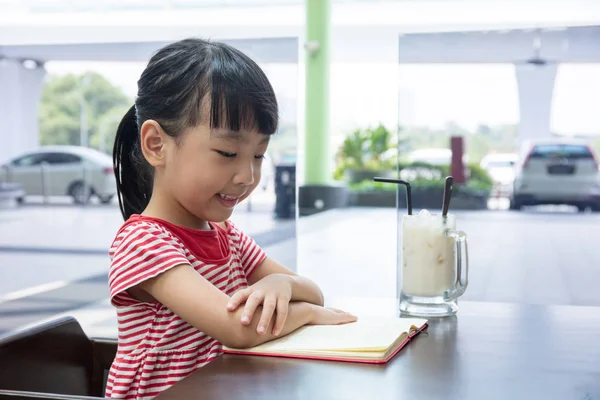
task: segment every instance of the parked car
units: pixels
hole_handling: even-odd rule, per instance
[[[502,197],[507,197],[511,195],[515,177],[515,172],[518,160],[518,154],[512,153],[492,153],[485,156],[480,163],[480,167],[486,171],[494,183],[493,194]]]
[[[452,161],[452,150],[448,148],[428,148],[424,149],[419,149],[414,151],[409,154],[408,158],[411,163],[421,162],[431,164],[431,165],[446,166],[450,165]],[[463,158],[463,163],[467,165],[469,161],[468,155],[464,153]]]
[[[581,212],[590,206],[595,211],[600,211],[600,174],[597,156],[590,146],[583,142],[566,139],[527,142],[523,147],[521,161],[516,169],[514,186],[510,205],[510,209],[519,209],[523,206],[546,204],[563,204],[576,206]]]
[[[22,154],[10,160],[3,165],[0,175],[5,181],[21,184],[26,195],[71,196],[77,204],[87,203],[93,194],[103,203],[109,203],[116,194],[116,186],[111,157],[94,149],[75,146],[44,146],[40,149]]]
[[[0,208],[10,205],[16,200],[21,198],[26,194],[20,184],[12,183],[0,182]]]

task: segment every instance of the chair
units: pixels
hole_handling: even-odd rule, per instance
[[[117,351],[117,341],[110,339],[94,339],[87,336],[75,318],[63,317],[19,332],[0,339],[0,400],[49,399],[93,399],[104,398],[104,393],[108,371]]]

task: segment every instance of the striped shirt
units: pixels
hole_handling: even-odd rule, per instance
[[[256,266],[267,257],[254,241],[231,223],[227,222],[227,230],[211,223],[212,230],[203,231],[180,227],[158,219],[134,215],[120,229],[109,251],[111,262],[109,276],[110,300],[117,310],[118,330],[118,351],[109,372],[105,397],[116,399],[148,399],[154,397],[221,354],[221,343],[196,329],[160,303],[141,302],[130,296],[127,290],[150,278],[180,264],[188,264],[219,289],[230,296],[238,290],[248,286],[247,278]]]

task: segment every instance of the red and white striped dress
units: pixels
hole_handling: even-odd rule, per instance
[[[118,326],[118,352],[109,372],[106,397],[116,399],[146,399],[154,397],[221,354],[221,343],[194,328],[160,303],[141,302],[128,295],[128,289],[175,266],[187,263],[223,292],[230,296],[238,290],[248,286],[247,278],[256,266],[262,262],[266,255],[253,240],[229,222],[226,230],[212,223],[212,230],[202,231],[180,227],[161,220],[134,214],[123,226],[117,234],[109,253],[112,261],[109,274],[110,298],[117,310]]]

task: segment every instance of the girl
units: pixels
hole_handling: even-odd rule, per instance
[[[118,127],[113,154],[120,208],[125,220],[110,249],[111,264],[109,276],[110,298],[117,310],[119,348],[108,378],[106,396],[110,398],[139,399],[153,397],[221,354],[222,345],[233,347],[251,347],[289,333],[306,324],[341,324],[355,321],[356,317],[340,311],[324,308],[321,290],[308,279],[296,275],[269,258],[257,244],[228,220],[235,205],[249,196],[260,181],[261,163],[271,136],[278,128],[278,109],[275,94],[266,76],[250,58],[228,45],[188,38],[164,47],[152,57],[138,82],[138,97]]]

